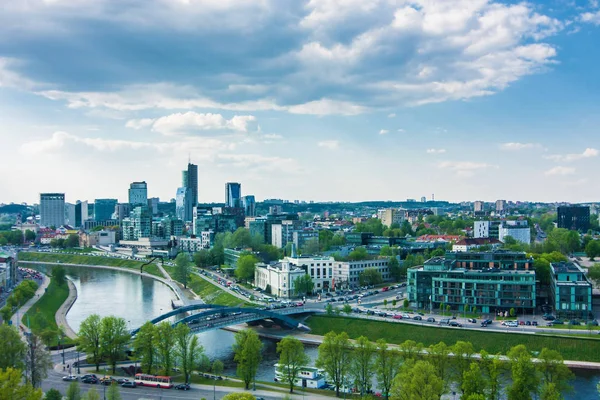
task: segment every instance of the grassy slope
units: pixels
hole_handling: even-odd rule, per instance
[[[542,335],[532,335],[471,331],[463,329],[451,329],[378,321],[367,321],[359,319],[330,316],[311,316],[306,323],[312,328],[311,334],[324,335],[330,331],[345,332],[353,339],[363,335],[374,341],[381,338],[390,343],[399,344],[407,340],[414,340],[428,346],[443,341],[450,346],[459,340],[471,342],[477,351],[484,349],[491,354],[499,353],[506,354],[511,347],[519,344],[523,344],[533,351],[540,351],[545,347],[560,351],[563,357],[568,360],[575,360],[600,362],[600,339],[593,337],[588,339]]]
[[[126,260],[118,258],[95,256],[52,253],[21,252],[19,255],[19,259],[25,261],[56,262],[77,264],[100,265],[134,269],[138,270],[143,263],[142,261]],[[156,276],[163,277],[156,265],[152,264],[144,267],[144,271]]]

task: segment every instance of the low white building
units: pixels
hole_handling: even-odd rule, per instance
[[[341,288],[355,288],[360,286],[359,278],[361,273],[368,268],[372,268],[381,273],[383,281],[388,281],[392,279],[388,266],[389,258],[379,258],[377,259],[354,261],[335,261],[333,267],[333,290]]]
[[[334,276],[333,272],[333,268],[335,261],[333,257],[319,256],[296,256],[294,250],[292,256],[284,258],[287,261],[298,268],[302,268],[312,279],[314,283],[314,291],[318,293],[321,292],[328,292],[333,286],[333,280]]]
[[[109,246],[116,243],[116,232],[111,230],[104,230],[100,231],[97,231],[85,233],[79,233],[79,242],[81,247],[104,246]]]
[[[509,236],[516,240],[518,242],[526,244],[530,244],[531,240],[531,232],[527,220],[513,220],[509,221],[503,221],[499,228],[499,237],[498,237],[501,242],[504,242],[506,237]]]
[[[214,231],[203,231],[198,237],[192,238],[179,238],[177,245],[179,250],[190,253],[194,253],[203,249],[210,249],[214,238]]]
[[[453,244],[452,249],[453,252],[468,252],[472,250],[476,249],[482,246],[491,246],[493,250],[497,249],[501,244],[499,240],[492,238],[463,238],[463,239]]]
[[[287,260],[282,260],[275,264],[269,265],[261,263],[256,264],[254,282],[255,286],[256,286],[263,290],[270,288],[270,292],[273,296],[290,298],[296,296],[294,282],[297,278],[306,274],[305,270],[294,265]]]
[[[324,371],[319,369],[315,367],[303,367],[298,373],[297,377],[294,381],[294,384],[298,387],[303,387],[317,389],[323,388],[327,384]],[[282,372],[279,364],[275,364],[275,375],[274,382],[281,382],[285,383],[285,376]]]

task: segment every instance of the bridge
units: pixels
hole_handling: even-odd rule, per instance
[[[158,316],[150,321],[153,325],[167,319],[178,315],[200,310],[200,312],[188,315],[172,324],[174,326],[183,323],[187,323],[194,332],[203,332],[243,323],[248,323],[268,319],[279,325],[292,329],[298,329],[308,331],[311,329],[289,316],[294,315],[314,312],[315,310],[305,308],[304,306],[271,310],[262,308],[232,307],[196,302]],[[130,331],[133,337],[138,333],[139,328]]]

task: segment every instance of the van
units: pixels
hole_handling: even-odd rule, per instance
[[[442,320],[441,318],[439,324],[442,325],[448,325],[450,322],[450,318],[443,318]]]

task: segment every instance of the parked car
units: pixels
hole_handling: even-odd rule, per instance
[[[427,322],[434,322],[436,321],[434,317],[429,317],[428,319],[427,317]]]
[[[367,315],[375,315],[375,312],[372,310],[368,310],[367,313]]]
[[[468,322],[472,323],[476,323],[478,321],[474,318],[470,318],[469,317]]]
[[[387,313],[385,312],[380,312],[379,311],[378,316],[383,317],[387,317]]]
[[[396,314],[392,317],[395,319],[402,319],[402,315],[400,314]]]
[[[98,384],[99,382],[99,380],[97,378],[93,377],[86,377],[88,378],[84,378],[80,381],[83,383],[90,384]]]
[[[190,385],[186,383],[182,383],[184,384],[179,384],[174,387],[175,389],[180,390],[184,390],[186,391],[191,389]]]
[[[417,315],[413,317],[413,320],[416,320],[421,321],[422,319],[423,318],[419,315]]]
[[[67,375],[69,376],[65,376],[61,379],[64,381],[77,381],[78,379],[79,378],[75,375]]]
[[[532,321],[532,326],[538,326],[538,322],[536,321]]]
[[[450,321],[448,325],[454,327],[460,327],[464,326],[460,323],[454,320]]]
[[[137,386],[135,382],[133,381],[126,381],[121,384],[121,387],[128,388],[136,388]]]

